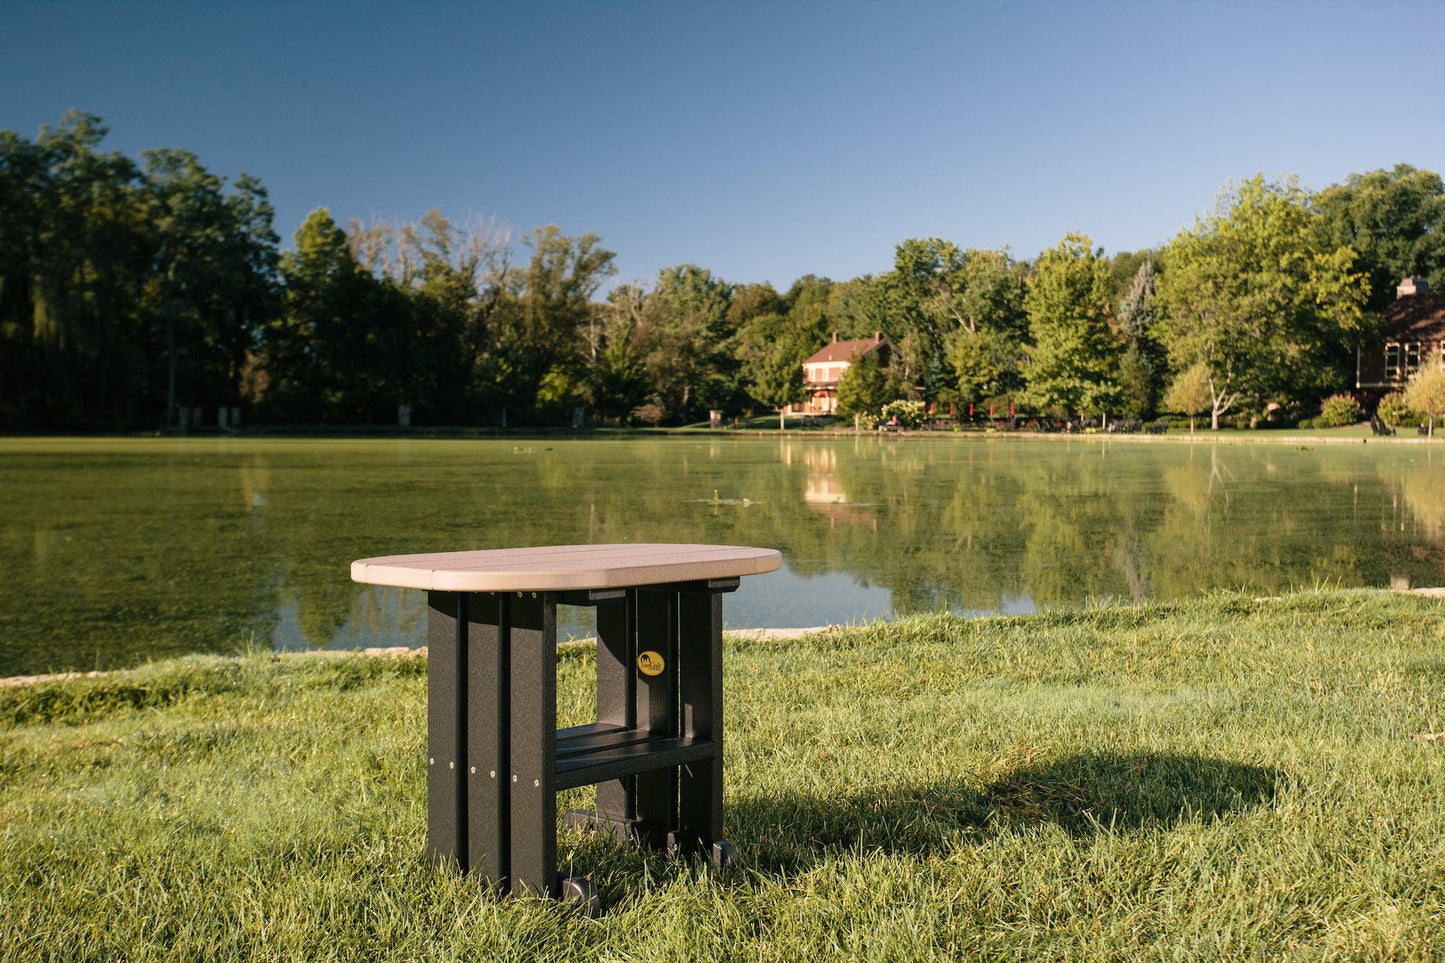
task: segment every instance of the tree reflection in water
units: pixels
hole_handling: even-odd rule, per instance
[[[0,524],[0,557],[8,582],[0,601],[0,675],[55,669],[109,667],[186,652],[234,650],[249,640],[264,646],[416,644],[426,617],[424,595],[362,588],[347,578],[350,560],[370,555],[570,542],[679,541],[770,545],[783,550],[788,574],[752,579],[725,605],[729,625],[843,622],[880,613],[1021,611],[1108,599],[1176,598],[1223,588],[1268,594],[1311,585],[1373,586],[1445,583],[1445,489],[1428,446],[1146,443],[1105,439],[746,438],[720,436],[622,440],[312,441],[190,440],[18,440],[3,442],[0,483],[8,510]]]

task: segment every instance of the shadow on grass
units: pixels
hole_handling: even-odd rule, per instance
[[[1166,828],[1193,819],[1207,820],[1269,805],[1276,795],[1279,773],[1273,769],[1185,754],[1090,752],[1015,770],[981,788],[947,780],[920,786],[880,786],[838,797],[788,795],[747,798],[733,802],[727,811],[730,829],[748,864],[758,870],[801,870],[829,853],[863,850],[926,855],[957,847],[969,838],[979,839],[1003,829],[1026,829],[1053,823],[1075,836]]]

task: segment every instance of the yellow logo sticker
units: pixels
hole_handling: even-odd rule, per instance
[[[662,656],[656,651],[649,650],[640,653],[637,659],[638,668],[644,674],[650,676],[659,676],[665,669],[665,662]]]

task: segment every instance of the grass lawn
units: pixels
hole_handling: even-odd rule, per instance
[[[1380,592],[1321,592],[1262,602],[1225,595],[1178,604],[968,621],[939,617],[835,631],[798,641],[730,639],[728,657],[727,824],[748,865],[720,881],[698,863],[672,863],[581,834],[561,838],[562,866],[591,874],[612,903],[602,920],[577,919],[548,902],[485,895],[474,881],[434,870],[424,859],[424,663],[421,659],[240,657],[181,660],[104,676],[0,690],[0,960],[395,960],[1242,959],[1439,959],[1445,952],[1445,742],[1413,738],[1445,729],[1445,609],[1440,600]],[[562,722],[582,722],[591,697],[592,650],[582,644],[559,651]],[[588,789],[561,797],[560,808],[587,803]]]

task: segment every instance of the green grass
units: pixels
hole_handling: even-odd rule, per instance
[[[473,880],[434,870],[424,859],[424,664],[420,659],[195,657],[102,677],[0,690],[0,960],[395,960],[1438,959],[1445,953],[1445,742],[1411,738],[1445,729],[1445,611],[1438,600],[1378,592],[1320,592],[1265,603],[1226,595],[1177,604],[971,621],[940,617],[838,630],[801,641],[730,641],[728,655],[727,830],[748,865],[721,881],[697,863],[675,863],[580,834],[561,837],[560,862],[603,886],[612,909],[598,922],[574,917],[547,902],[489,896]],[[587,646],[567,646],[558,656],[562,722],[585,722],[593,658]],[[560,798],[562,808],[586,803],[587,789]]]

